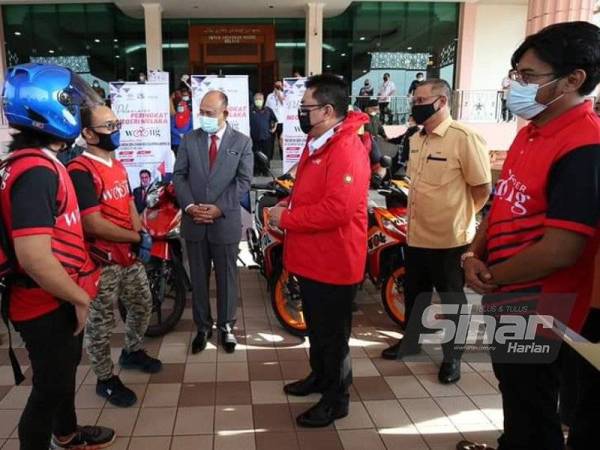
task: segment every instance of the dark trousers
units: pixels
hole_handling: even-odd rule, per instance
[[[273,138],[263,140],[253,140],[253,150],[254,154],[261,152],[265,154],[268,158],[269,162],[273,159],[274,143]],[[270,167],[270,163],[267,167],[263,167],[263,164],[256,158],[253,160],[255,161],[254,168],[255,174],[259,172],[265,172]]]
[[[216,244],[209,242],[206,238],[201,241],[186,241],[191,277],[193,309],[193,318],[199,332],[207,332],[212,328],[213,322],[209,298],[209,284],[212,264],[214,263],[215,271],[217,298],[217,328],[222,331],[226,330],[228,325],[232,328],[235,323],[238,298],[238,277],[237,260],[239,244]]]
[[[560,358],[552,363],[511,363],[493,363],[494,372],[499,382],[499,387],[502,397],[504,420],[504,431],[499,440],[498,450],[564,450],[564,442],[558,410],[558,396],[560,381],[560,370],[561,362]]]
[[[352,382],[352,368],[349,347],[349,341],[352,324],[352,304],[357,292],[358,285],[337,285],[327,284],[299,277],[299,282],[310,344],[310,363],[312,371],[316,376],[320,385],[324,388],[324,400],[334,403],[347,403],[349,399],[348,389]]]
[[[278,123],[276,128],[275,135],[277,141],[280,154],[282,161],[284,157],[283,152],[283,144],[282,140],[283,128],[283,123]],[[274,157],[274,152],[273,155]]]
[[[393,123],[392,116],[393,118],[392,113],[389,107],[389,102],[380,102],[379,105],[380,112],[382,125],[389,124]],[[387,116],[387,120],[386,122],[386,118]]]
[[[16,323],[15,327],[25,343],[33,373],[33,387],[20,420],[18,428],[21,450],[32,450],[49,449],[51,434],[62,437],[67,436],[76,431],[77,423],[75,404],[76,371],[81,358],[83,334],[72,336],[76,326],[76,318],[73,306],[64,303],[58,310],[29,321]]]
[[[402,344],[412,348],[417,347],[420,333],[424,331],[421,322],[423,311],[431,304],[431,295],[435,287],[443,304],[456,304],[461,305],[467,302],[463,289],[464,285],[464,273],[460,265],[460,257],[466,251],[468,246],[462,246],[457,248],[445,249],[428,249],[413,247],[407,247],[405,255],[406,274],[405,279],[405,301],[408,324],[406,335]],[[443,345],[444,360],[448,360],[461,357],[462,351],[454,349],[454,344],[453,340]],[[458,321],[458,315],[446,319]]]
[[[598,427],[600,423],[600,372],[593,366],[578,354],[574,354],[575,365],[567,368],[575,373],[573,391],[577,394],[574,403],[575,407],[568,442],[572,450],[581,450],[594,448],[598,446]],[[581,335],[591,342],[600,343],[600,309],[592,309],[584,326]],[[575,353],[571,348],[571,352]]]

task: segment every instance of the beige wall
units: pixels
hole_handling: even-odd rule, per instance
[[[474,90],[500,89],[501,82],[510,67],[510,59],[514,51],[525,38],[528,6],[516,4],[502,4],[498,1],[498,4],[478,4],[475,23],[473,59],[469,89]]]

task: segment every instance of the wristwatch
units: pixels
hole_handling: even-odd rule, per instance
[[[460,260],[460,267],[463,268],[464,268],[464,264],[467,259],[472,258],[477,258],[477,256],[474,252],[470,251],[468,251],[461,255]]]

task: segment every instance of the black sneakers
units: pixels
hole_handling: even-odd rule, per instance
[[[118,376],[114,375],[107,380],[97,380],[96,393],[100,396],[105,398],[113,405],[119,407],[129,407],[136,403],[137,399],[135,392],[124,386]]]
[[[159,360],[148,355],[143,349],[133,352],[128,352],[124,349],[123,349],[120,356],[119,361],[120,366],[125,369],[136,369],[146,373],[151,373],[151,374],[159,372],[162,368],[162,362]]]
[[[116,438],[114,430],[99,426],[84,426],[78,428],[72,439],[67,442],[62,442],[53,436],[51,442],[51,449],[73,449],[90,450],[103,449],[112,445]]]

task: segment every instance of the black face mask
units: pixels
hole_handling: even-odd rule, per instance
[[[298,116],[300,127],[303,133],[308,134],[312,130],[313,126],[310,119],[310,112],[306,110],[299,109],[298,112]]]
[[[435,104],[439,98],[434,101],[434,102],[430,104],[418,105],[413,105],[411,114],[417,124],[420,125],[424,124],[427,120],[435,114],[438,110],[435,109]]]
[[[111,152],[116,150],[120,145],[120,130],[116,130],[109,134],[97,133],[95,132],[99,139],[98,143],[92,145],[107,151]]]

